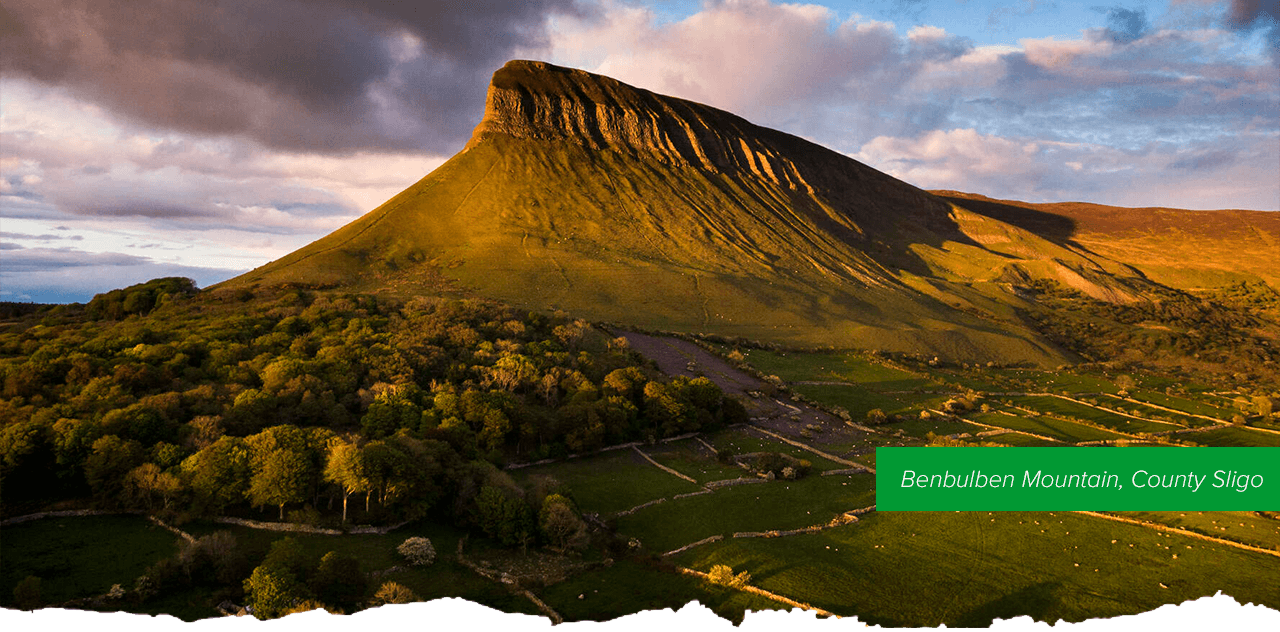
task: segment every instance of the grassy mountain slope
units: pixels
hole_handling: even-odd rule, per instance
[[[1280,212],[1240,210],[1196,211],[1166,208],[1124,208],[1077,202],[1040,204],[994,199],[979,195],[952,191],[934,191],[935,195],[976,212],[1032,231],[1058,243],[1069,243],[1107,258],[1128,263],[1154,282],[1185,290],[1199,290],[1218,287],[1238,282],[1265,282],[1274,288],[1280,287]]]
[[[511,62],[494,75],[483,120],[465,149],[428,176],[364,217],[299,251],[231,281],[228,285],[289,282],[401,294],[454,289],[474,292],[533,309],[561,309],[586,318],[651,328],[722,334],[802,345],[829,345],[933,353],[954,359],[1058,363],[1071,357],[1029,329],[1015,311],[1025,303],[1008,284],[1051,277],[1098,299],[1121,302],[1142,301],[1151,284],[1137,271],[1071,243],[1047,239],[1014,224],[967,210],[817,145],[696,103],[657,95],[604,77],[534,62]]]

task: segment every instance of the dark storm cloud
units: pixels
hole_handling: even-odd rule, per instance
[[[1280,1],[1274,0],[1231,0],[1228,16],[1229,23],[1238,28],[1253,25],[1268,18],[1272,21],[1280,20]]]
[[[488,76],[511,56],[545,45],[545,21],[550,13],[577,11],[572,0],[415,2],[360,0],[133,0],[129,2],[100,2],[93,0],[10,0],[1,16],[0,70],[69,89],[144,124],[203,134],[247,136],[274,147],[318,151],[342,151],[367,148],[452,151],[480,117]]]
[[[1262,31],[1270,49],[1273,59],[1280,62],[1280,0],[1232,0],[1226,19],[1227,25],[1234,29],[1245,32]]]
[[[1145,35],[1150,30],[1150,24],[1147,19],[1145,10],[1132,10],[1117,6],[1115,7],[1094,7],[1094,10],[1106,15],[1108,25],[1104,32],[1104,36],[1113,42],[1122,44],[1134,41]]]

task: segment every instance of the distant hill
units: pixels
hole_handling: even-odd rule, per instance
[[[1141,234],[1106,248],[1076,226],[1094,226],[1092,218],[958,194],[935,196],[823,147],[701,104],[648,92],[602,76],[538,62],[512,61],[494,74],[483,119],[465,148],[428,176],[356,221],[287,256],[225,283],[225,287],[290,283],[401,295],[447,291],[473,292],[532,309],[559,309],[589,319],[645,328],[736,336],[796,345],[853,347],[934,354],[956,360],[1057,364],[1075,358],[1034,331],[1023,313],[1030,299],[1017,288],[1040,279],[1053,280],[1097,299],[1118,303],[1144,302],[1159,288],[1147,277],[1162,279],[1156,258],[1139,259],[1147,268],[1120,263],[1143,244]]]
[[[1128,263],[1156,282],[1180,289],[1195,290],[1214,288],[1241,281],[1263,281],[1275,288],[1280,288],[1280,212],[1247,210],[1196,211],[1166,208],[1126,208],[1076,202],[1038,204],[989,198],[981,195],[951,191],[932,191],[936,196],[979,213],[1026,229],[1059,243],[1070,243],[1106,257]]]

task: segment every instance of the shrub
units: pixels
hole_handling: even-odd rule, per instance
[[[405,604],[420,601],[420,597],[410,589],[396,582],[385,582],[378,590],[371,601],[374,605],[397,604]]]
[[[407,539],[397,547],[397,552],[404,557],[411,565],[418,566],[424,566],[432,564],[436,558],[436,551],[433,545],[429,539],[422,537],[412,537]]]
[[[745,571],[736,575],[733,572],[732,568],[726,565],[714,565],[708,573],[708,579],[711,583],[732,588],[739,588],[746,585],[749,581],[751,577],[749,573]]]
[[[14,600],[14,605],[21,610],[35,610],[43,605],[42,591],[41,589],[42,579],[36,576],[29,575],[18,583],[13,590]]]

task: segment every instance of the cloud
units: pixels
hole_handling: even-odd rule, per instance
[[[1090,143],[1049,142],[1032,137],[1008,138],[982,134],[972,129],[935,130],[915,137],[876,137],[851,157],[924,188],[958,190],[1034,202],[1081,200],[1121,206],[1159,206],[1196,209],[1246,208],[1280,210],[1280,191],[1274,185],[1274,174],[1280,166],[1280,149],[1272,135],[1254,135],[1199,144],[1187,149],[1156,143],[1132,152]]]
[[[445,152],[458,147],[478,120],[489,75],[512,55],[544,46],[546,16],[558,13],[583,13],[570,0],[391,2],[368,0],[133,0],[129,2],[101,2],[94,0],[7,0],[6,35],[0,42],[0,68],[7,74],[69,88],[73,94],[147,126],[207,136],[246,137],[273,148],[324,153],[376,150]]]
[[[1019,0],[1012,4],[995,7],[989,12],[987,20],[988,28],[996,29],[1006,25],[1010,22],[1055,8],[1052,2],[1046,3],[1035,0]]]
[[[653,10],[606,0],[601,12],[590,20],[558,19],[551,40],[551,59],[559,63],[589,69],[654,91],[694,100],[739,114],[757,123],[787,130],[832,146],[856,146],[875,135],[866,132],[876,126],[897,133],[913,133],[938,123],[938,112],[946,110],[951,94],[902,93],[912,80],[934,65],[946,65],[974,52],[973,43],[937,28],[921,28],[907,38],[900,37],[892,24],[853,16],[843,20],[829,8],[808,4],[777,4],[764,0],[707,2],[700,11],[675,22],[663,22]],[[980,64],[967,64],[963,73],[982,74]]]
[[[1147,19],[1145,10],[1140,9],[1132,10],[1117,6],[1108,8],[1104,7],[1094,7],[1095,11],[1106,15],[1108,27],[1104,30],[1104,36],[1111,41],[1120,44],[1128,43],[1143,37],[1151,27]]]
[[[1134,151],[1154,143],[1204,143],[1250,130],[1279,133],[1280,79],[1272,68],[1240,53],[1236,35],[1216,28],[1154,28],[1143,11],[1106,7],[1112,29],[1090,29],[1077,38],[1024,38],[1015,46],[978,46],[937,26],[917,25],[901,34],[895,25],[853,17],[845,19],[822,7],[743,0],[705,4],[701,11],[678,21],[662,22],[653,12],[627,4],[608,3],[593,21],[558,20],[552,34],[553,60],[607,74],[638,86],[728,109],[760,124],[781,129],[852,154],[877,136],[913,138],[934,130],[971,129],[988,136],[1087,144]],[[1022,9],[1050,11],[1054,8],[1023,2]]]
[[[1280,0],[1231,0],[1225,21],[1229,28],[1248,33],[1261,32],[1270,49],[1273,61],[1280,63]]]
[[[1202,150],[1200,151],[1188,152],[1182,157],[1178,158],[1169,164],[1168,169],[1176,171],[1213,171],[1230,165],[1236,162],[1237,158],[1232,152],[1224,150]]]
[[[84,237],[79,235],[67,236],[49,234],[33,235],[29,234],[0,231],[0,239],[18,240],[25,241],[40,241],[45,242],[49,241],[62,240],[81,241]]]
[[[191,278],[203,287],[229,278],[244,270],[182,265],[129,254],[106,252],[91,252],[69,248],[20,248],[6,249],[0,257],[0,300],[20,300],[49,303],[86,302],[98,293],[165,276],[181,276]]]
[[[12,254],[5,255],[0,266],[6,276],[16,273],[67,268],[136,266],[151,263],[151,259],[120,253],[93,253],[71,248],[19,248]]]
[[[45,88],[26,80],[5,80],[6,104],[0,119],[0,183],[5,184],[5,216],[15,218],[126,220],[153,230],[176,227],[229,228],[248,232],[324,234],[385,201],[444,161],[441,157],[412,153],[357,152],[341,156],[273,150],[244,139],[213,139],[175,132],[159,133],[121,120],[58,89]]]

